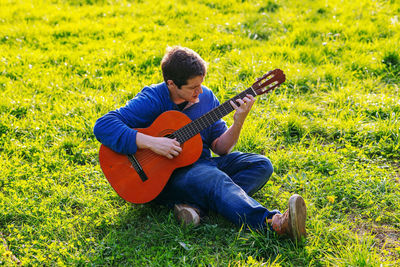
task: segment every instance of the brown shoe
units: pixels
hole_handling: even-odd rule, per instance
[[[306,206],[304,200],[300,195],[295,194],[290,197],[289,202],[289,209],[283,214],[275,214],[272,219],[271,224],[272,228],[280,235],[287,235],[293,240],[300,241],[302,237],[306,236],[305,222],[306,220]]]
[[[174,213],[175,217],[178,221],[179,222],[185,225],[193,224],[195,226],[199,225],[200,221],[199,210],[186,204],[175,204],[174,209]]]

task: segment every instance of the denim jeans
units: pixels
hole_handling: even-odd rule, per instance
[[[204,211],[211,210],[223,216],[232,222],[239,226],[243,224],[253,229],[258,229],[266,227],[266,219],[270,219],[275,214],[280,211],[270,211],[264,207],[251,197],[256,192],[263,187],[270,177],[273,171],[272,163],[265,157],[261,155],[255,154],[236,152],[231,153],[220,157],[202,158],[192,165],[175,170],[165,188],[157,198],[157,202],[174,204],[179,203],[186,203],[196,206]]]

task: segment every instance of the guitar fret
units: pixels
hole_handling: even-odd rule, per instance
[[[199,121],[201,126],[203,127],[201,128],[206,128],[208,126],[205,120],[207,119],[207,118],[203,116],[204,117],[201,117]]]
[[[176,131],[176,134],[175,134],[177,138],[177,140],[179,143],[183,143],[185,138],[183,137],[181,132]]]
[[[190,134],[191,132],[190,127],[191,125],[189,124],[187,125],[182,129],[184,134],[185,139],[184,139],[185,141],[189,139],[190,138]]]
[[[224,115],[224,114],[221,108],[218,108],[216,111],[217,115],[219,119],[225,116]]]
[[[195,123],[193,124],[195,129],[196,129],[196,131],[200,132],[201,130],[201,129],[200,125],[199,125]]]
[[[194,135],[200,128],[198,128],[196,124],[190,124],[190,136]]]

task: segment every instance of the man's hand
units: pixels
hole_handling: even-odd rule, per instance
[[[149,149],[153,151],[155,153],[166,157],[170,159],[172,159],[177,156],[179,155],[182,150],[179,143],[176,139],[172,139],[165,137],[154,137],[140,133],[137,133],[137,137],[136,140],[138,148],[145,149]]]
[[[233,118],[235,123],[239,124],[240,126],[243,125],[244,121],[252,107],[255,101],[255,99],[252,95],[248,94],[247,94],[245,98],[236,100],[237,104],[232,101],[230,101],[230,103],[234,108],[236,111]]]
[[[179,143],[176,139],[172,139],[164,137],[154,137],[153,141],[153,145],[149,148],[157,154],[164,156],[170,159],[172,159],[177,156],[179,155],[182,150]]]

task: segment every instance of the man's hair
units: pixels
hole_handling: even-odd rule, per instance
[[[164,80],[167,83],[168,80],[172,80],[179,89],[182,85],[186,85],[188,80],[197,76],[206,76],[206,63],[197,53],[192,50],[188,48],[177,46],[167,48],[167,52],[164,56],[161,62],[161,66]]]

